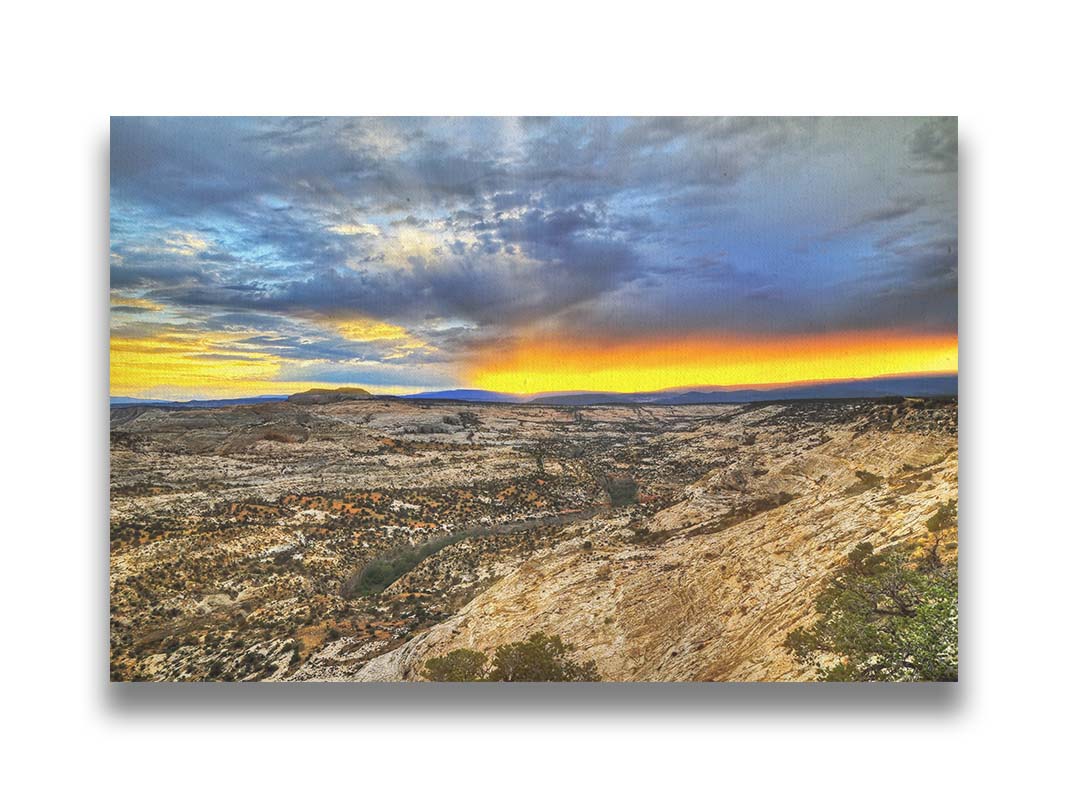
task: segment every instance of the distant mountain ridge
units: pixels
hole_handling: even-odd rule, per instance
[[[554,405],[646,404],[669,405],[715,403],[741,403],[780,400],[802,400],[868,398],[895,396],[929,397],[958,395],[958,376],[954,374],[897,376],[866,379],[797,384],[760,389],[719,387],[675,388],[652,392],[628,393],[594,392],[546,393],[525,396],[467,389],[404,395],[405,399],[433,400],[459,400],[477,402],[511,402]]]
[[[432,391],[396,396],[405,400],[535,404],[573,406],[613,404],[639,404],[676,405],[718,403],[742,403],[783,400],[811,400],[864,399],[883,397],[933,397],[958,395],[958,375],[938,375],[899,376],[788,385],[763,389],[718,387],[678,388],[652,392],[630,393],[589,392],[552,393],[526,396],[474,389]],[[362,388],[314,389],[288,396],[274,395],[218,400],[167,401],[122,397],[110,397],[110,406],[145,405],[182,408],[206,408],[288,401],[297,404],[316,404],[390,396],[373,394]]]
[[[468,402],[488,402],[521,403],[526,401],[525,396],[474,389],[456,389],[454,390],[431,391],[405,395],[400,395],[403,399],[426,400],[454,400]]]
[[[283,401],[287,399],[287,395],[262,395],[253,397],[211,400],[193,400],[183,401],[148,399],[119,396],[113,396],[109,398],[111,407],[142,405],[184,408],[213,408],[240,405],[248,405]]]
[[[919,376],[895,377],[786,386],[776,388],[731,390],[727,389],[695,390],[669,396],[653,401],[659,404],[676,404],[771,401],[776,400],[803,400],[871,398],[894,396],[923,397],[958,396],[958,376],[954,374]]]

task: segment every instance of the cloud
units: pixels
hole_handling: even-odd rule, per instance
[[[890,203],[860,214],[845,224],[821,236],[824,241],[840,237],[854,231],[881,223],[893,222],[913,214],[924,206],[925,200],[919,196],[904,198],[896,198]]]
[[[909,138],[909,152],[912,159],[912,166],[916,171],[935,174],[956,173],[958,168],[958,121],[953,117],[929,119],[919,126]]]
[[[954,330],[956,315],[956,128],[954,119],[652,118],[445,119],[229,118],[116,118],[112,124],[112,281],[115,331],[156,317],[207,333],[241,334],[240,347],[274,358],[278,375],[337,374],[355,366],[399,386],[459,378],[470,353],[543,330],[563,337],[636,336],[658,331],[710,336],[723,331],[778,333],[882,328]],[[212,350],[211,362],[229,361],[230,351]]]

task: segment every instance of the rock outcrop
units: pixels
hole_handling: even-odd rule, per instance
[[[794,451],[762,467],[740,462],[713,471],[687,489],[685,500],[663,510],[645,527],[632,526],[626,512],[574,525],[570,536],[550,550],[531,557],[449,619],[394,650],[372,659],[355,676],[362,681],[418,680],[425,660],[462,647],[486,651],[543,630],[574,645],[577,660],[594,659],[604,680],[649,681],[776,681],[811,680],[810,671],[798,665],[783,646],[787,632],[811,620],[815,598],[826,578],[856,544],[867,541],[880,548],[920,535],[939,504],[957,498],[957,442],[954,430],[917,430],[904,416],[865,431],[862,426],[828,431],[819,443],[792,443]]]
[[[939,505],[956,497],[956,402],[948,399],[900,399],[730,405],[556,407],[519,404],[486,405],[368,398],[320,404],[278,402],[213,408],[144,406],[111,410],[111,676],[125,680],[418,680],[426,659],[461,646],[489,650],[541,630],[561,636],[612,680],[808,679],[781,646],[787,632],[809,620],[821,582],[858,541],[883,546],[921,533]],[[423,554],[382,591],[346,597],[344,582],[373,562],[410,550]]]
[[[345,387],[344,388],[328,389],[324,388],[318,389],[313,389],[291,395],[286,399],[290,403],[305,405],[312,405],[343,402],[354,400],[359,400],[371,398],[371,394],[363,388]]]

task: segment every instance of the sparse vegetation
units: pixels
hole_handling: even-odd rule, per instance
[[[479,681],[500,682],[595,682],[600,680],[595,663],[591,660],[579,664],[572,658],[573,646],[563,642],[559,636],[549,636],[539,631],[523,641],[503,645],[497,648],[490,663],[487,654],[468,649],[457,649],[441,657],[428,660],[424,666],[423,676],[432,681],[475,682]]]
[[[348,598],[359,595],[374,594],[382,591],[425,559],[448,546],[465,538],[465,534],[457,534],[437,539],[422,545],[398,548],[371,561],[342,587],[342,596]]]
[[[485,680],[487,672],[486,665],[489,657],[484,653],[466,648],[454,650],[442,657],[430,659],[426,662],[424,669],[424,675],[428,680],[438,682],[469,682]]]
[[[800,662],[815,666],[822,681],[956,681],[958,673],[958,598],[956,562],[942,557],[943,536],[928,539],[910,553],[902,546],[876,554],[869,542],[858,545],[849,554],[847,562],[830,580],[815,604],[820,617],[812,626],[791,631],[786,642]],[[955,503],[942,505],[927,525],[931,533],[942,533],[955,526]]]
[[[850,495],[860,494],[870,490],[880,485],[883,480],[881,476],[862,470],[856,470],[855,477],[859,480],[847,489],[846,493]]]
[[[957,501],[951,501],[951,502],[940,504],[934,515],[927,519],[925,524],[928,530],[932,533],[940,532],[952,527],[955,527],[957,522]]]
[[[366,398],[358,403],[278,403],[243,409],[117,410],[112,417],[111,551],[115,569],[111,584],[111,673],[115,680],[281,680],[349,677],[369,662],[441,623],[529,560],[534,566],[555,550],[578,562],[576,593],[592,586],[597,595],[645,578],[654,563],[658,581],[685,562],[664,556],[669,539],[680,553],[690,548],[683,537],[701,537],[699,560],[722,570],[722,587],[736,576],[715,545],[723,530],[792,500],[793,480],[766,482],[780,453],[799,454],[826,441],[831,431],[860,431],[885,402],[791,404],[769,418],[763,409],[690,407],[632,409],[424,404]],[[858,459],[842,477],[848,483],[858,467],[887,473],[878,490],[856,500],[872,518],[890,512],[901,493],[929,493],[955,466],[934,448],[901,462],[920,465],[909,472]],[[955,559],[954,510],[930,509],[918,525],[908,558],[929,575]],[[871,428],[893,427],[942,439],[955,434],[955,406],[926,404]],[[738,574],[737,594],[746,594],[765,558],[788,559],[791,553],[770,547]],[[589,619],[598,631],[616,617],[610,602]],[[728,471],[745,479],[736,485],[704,480]],[[496,652],[488,650],[476,677],[487,680]],[[670,510],[691,497],[700,501],[682,516]],[[735,608],[746,615],[758,598],[743,597]],[[791,515],[777,511],[767,524],[778,525]],[[602,476],[618,480],[613,498]],[[832,558],[832,545],[820,546],[821,559]],[[688,436],[704,427],[710,435]]]
[[[601,482],[610,499],[611,505],[616,507],[636,504],[638,497],[638,483],[629,475],[607,475],[602,478]]]

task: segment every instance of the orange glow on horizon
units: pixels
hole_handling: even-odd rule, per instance
[[[632,341],[569,341],[561,339],[530,339],[504,351],[485,351],[467,370],[468,383],[481,389],[520,394],[575,391],[642,392],[685,387],[708,386],[739,387],[931,373],[955,373],[958,369],[958,337],[953,334],[916,335],[897,331],[873,331],[767,338],[734,336],[661,338]]]

